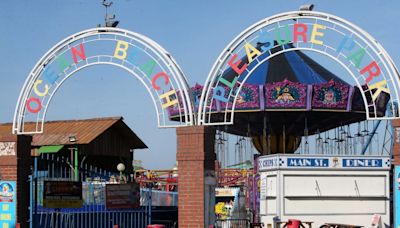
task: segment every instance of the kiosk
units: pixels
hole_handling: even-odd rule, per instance
[[[390,157],[356,156],[334,156],[314,155],[277,154],[259,157],[258,162],[260,177],[260,215],[265,227],[273,227],[276,221],[288,221],[288,219],[297,219],[302,221],[313,222],[313,227],[318,227],[326,223],[335,223],[359,225],[370,227],[373,215],[379,215],[381,219],[381,227],[390,227]]]

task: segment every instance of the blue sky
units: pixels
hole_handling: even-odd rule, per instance
[[[124,0],[115,0],[111,10],[121,22],[119,27],[146,35],[160,44],[172,54],[184,71],[191,86],[197,83],[203,84],[215,60],[224,47],[238,34],[247,27],[260,20],[280,12],[296,10],[298,6],[310,2],[289,0],[282,1],[262,0],[243,1],[231,0],[203,0],[199,1],[179,0],[148,0],[144,1]],[[2,21],[2,29],[0,37],[0,122],[11,122],[18,94],[28,73],[45,52],[62,39],[77,32],[103,23],[104,11],[100,0],[1,0],[0,17]],[[47,120],[89,118],[111,116],[123,116],[127,124],[143,139],[150,149],[136,152],[136,158],[143,160],[146,167],[153,169],[171,168],[175,162],[176,140],[174,129],[157,129],[155,115],[150,98],[138,81],[125,71],[108,66],[97,66],[82,70],[69,79],[60,89],[54,98],[48,111]],[[398,44],[400,23],[400,1],[358,0],[348,1],[342,0],[326,1],[313,1],[316,10],[333,14],[348,20],[364,29],[379,41],[392,57],[396,64],[400,64],[400,49]]]

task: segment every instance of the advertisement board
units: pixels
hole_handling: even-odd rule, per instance
[[[394,227],[396,228],[400,228],[400,166],[396,165],[395,167],[394,184],[393,183],[394,189],[394,194],[395,198],[394,205]]]
[[[140,193],[139,186],[135,183],[128,183],[126,184],[107,184],[106,187],[106,208],[109,209],[123,209],[136,208],[140,206]]]
[[[44,181],[43,202],[43,206],[49,208],[82,208],[82,182],[76,181]]]
[[[0,181],[0,227],[3,228],[7,228],[16,227],[16,182],[14,181]]]
[[[383,169],[389,170],[391,166],[391,158],[387,156],[346,156],[340,156],[318,155],[309,156],[309,155],[280,154],[278,155],[269,155],[263,156],[258,159],[258,166],[260,171],[272,170],[279,169],[343,169],[366,170],[385,170]]]

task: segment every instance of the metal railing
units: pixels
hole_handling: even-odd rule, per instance
[[[165,226],[165,228],[176,228],[177,226],[177,221],[169,220],[152,220],[152,224],[161,224]]]
[[[114,227],[114,225],[118,225],[119,228],[143,228],[148,225],[147,212],[143,210],[137,210],[135,211],[106,211],[84,212],[69,212],[65,211],[43,212],[39,212],[33,216],[35,216],[33,227],[56,228],[91,228]]]
[[[106,194],[105,190],[106,184],[120,175],[86,164],[80,164],[78,176],[82,183],[82,208],[44,208],[43,201],[44,181],[51,180],[74,180],[75,176],[72,171],[70,164],[72,164],[69,158],[57,156],[53,154],[44,154],[35,158],[35,167],[34,173],[31,178],[31,194],[30,227],[39,228],[76,228],[95,228],[112,227],[117,224],[119,228],[144,228],[150,223],[151,213],[151,200],[145,200],[150,204],[133,209],[107,209],[106,204]],[[143,193],[142,198],[150,197],[150,194]]]
[[[250,226],[250,220],[246,219],[218,219],[215,224],[215,228],[249,228]]]

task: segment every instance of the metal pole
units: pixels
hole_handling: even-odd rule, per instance
[[[256,194],[260,194],[258,193],[258,189],[256,185],[256,178],[255,180],[258,170],[258,168],[257,168],[253,170],[252,181],[252,189],[251,187],[252,195],[252,203],[253,217],[252,215],[253,222],[259,222],[258,215],[257,207],[256,202],[257,204],[257,198]],[[258,166],[258,157],[255,161],[256,167]]]
[[[30,182],[30,206],[29,210],[30,212],[29,227],[32,228],[33,226],[33,198],[33,177],[31,174],[29,178]]]
[[[78,147],[74,148],[74,171],[75,181],[78,181],[79,180],[78,165],[79,161],[78,163]]]
[[[34,185],[34,192],[33,190],[34,198],[33,196],[34,200],[33,204],[34,208],[34,212],[33,213],[31,222],[30,227],[33,227],[33,224],[35,224],[35,216],[37,213],[38,206],[37,205],[37,201],[38,193],[37,195],[38,184],[37,177],[38,179],[37,170],[38,157],[36,153],[34,159],[34,171],[33,175]],[[31,209],[31,214],[32,212],[32,207]]]
[[[150,192],[149,197],[149,224],[153,223],[152,222],[152,185],[149,190],[149,194]]]
[[[375,125],[373,130],[369,138],[368,139],[367,143],[365,144],[363,149],[362,151],[362,155],[365,155],[366,151],[372,140],[381,122],[381,120],[378,120],[378,121]]]

